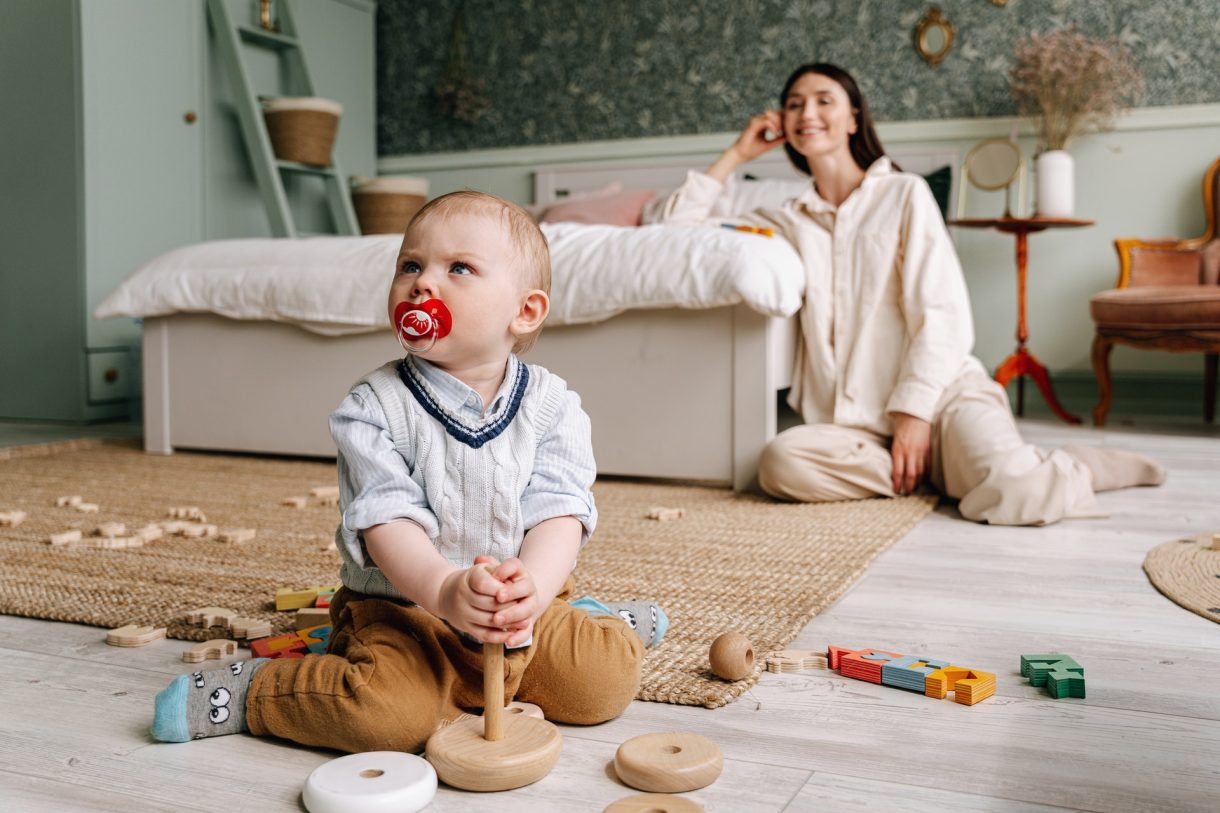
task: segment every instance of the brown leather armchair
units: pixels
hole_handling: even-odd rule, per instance
[[[1103,426],[1113,398],[1108,360],[1114,344],[1179,352],[1203,352],[1205,356],[1204,418],[1210,423],[1215,415],[1218,354],[1220,347],[1220,213],[1216,210],[1220,194],[1220,159],[1215,160],[1204,175],[1203,192],[1207,226],[1202,237],[1182,240],[1145,240],[1133,238],[1115,240],[1120,266],[1117,286],[1090,298],[1090,313],[1097,327],[1092,349],[1092,360],[1101,398],[1092,411],[1095,426]]]

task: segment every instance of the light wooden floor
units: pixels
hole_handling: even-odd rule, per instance
[[[1147,549],[1179,535],[1220,530],[1220,435],[1191,422],[1157,432],[1094,431],[1026,421],[1022,427],[1030,440],[1049,447],[1068,441],[1120,446],[1155,456],[1171,470],[1166,486],[1101,495],[1111,519],[1065,523],[1045,528],[994,528],[969,524],[944,507],[878,560],[850,593],[803,630],[794,647],[868,646],[937,657],[998,673],[997,696],[973,708],[823,673],[765,674],[751,696],[716,711],[637,701],[620,719],[595,728],[564,728],[564,752],[556,769],[538,784],[504,794],[477,795],[442,788],[430,811],[600,811],[611,801],[635,793],[615,780],[611,763],[618,744],[637,734],[669,730],[697,731],[719,742],[727,760],[720,780],[688,795],[713,811],[889,810],[1220,810],[1220,626],[1177,607],[1151,588],[1140,567]],[[300,810],[299,792],[310,770],[337,755],[240,734],[174,745],[152,743],[147,734],[153,694],[188,667],[178,659],[185,642],[166,641],[135,651],[108,647],[96,628],[0,616],[4,664],[0,677],[0,808],[7,811]],[[1069,652],[1087,668],[1088,699],[1056,701],[1019,678],[1018,654],[1045,651]]]

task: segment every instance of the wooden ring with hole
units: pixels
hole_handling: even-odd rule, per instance
[[[688,732],[663,732],[634,737],[623,743],[616,752],[614,763],[619,778],[629,786],[652,793],[680,793],[704,787],[717,779],[723,769],[723,758],[720,748],[708,738]]]

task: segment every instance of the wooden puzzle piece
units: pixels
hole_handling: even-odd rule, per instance
[[[292,657],[289,653],[296,652],[296,657],[303,657],[307,647],[306,642],[301,639],[297,633],[290,633],[267,638],[261,638],[250,642],[250,648],[255,657],[264,657],[273,659],[283,657]]]
[[[329,608],[335,593],[327,591],[328,592],[319,592],[314,603],[314,607],[321,609]]]
[[[983,671],[950,665],[936,670],[925,678],[925,695],[939,699],[944,699],[949,691],[953,691],[955,702],[967,705],[973,705],[993,695],[995,691],[995,674]]]
[[[197,522],[188,522],[183,525],[180,530],[180,534],[187,538],[211,538],[217,536],[218,530],[217,525]]]
[[[76,495],[72,496],[65,496],[57,497],[55,501],[55,507],[75,507],[83,502],[82,496]]]
[[[218,659],[236,654],[237,645],[236,641],[225,639],[214,639],[198,643],[182,653],[182,661],[190,663],[195,663],[211,659]]]
[[[265,638],[271,635],[271,626],[269,622],[247,617],[238,617],[230,619],[230,632],[233,637],[247,640]]]
[[[98,504],[82,502],[72,506],[76,510],[81,513],[98,513],[100,509]]]
[[[22,524],[28,516],[26,512],[15,510],[0,513],[0,526],[9,527],[16,527]]]
[[[97,526],[93,533],[94,536],[109,537],[120,537],[126,535],[126,527],[124,523],[116,522],[105,522]]]
[[[1067,669],[1057,668],[1046,674],[1046,686],[1052,697],[1058,699],[1066,697],[1085,698],[1086,694],[1085,679],[1083,675]]]
[[[78,529],[73,529],[63,532],[50,534],[48,541],[52,546],[65,546],[82,541],[82,532]]]
[[[123,647],[137,647],[147,645],[153,641],[165,638],[167,628],[156,628],[149,626],[141,626],[134,624],[130,624],[108,631],[105,637],[106,644]]]
[[[936,660],[926,660],[913,656],[904,656],[883,664],[881,678],[883,684],[924,694],[926,690],[926,677],[938,669],[949,666],[948,661]]]
[[[179,506],[167,508],[167,516],[173,519],[186,520],[190,520],[202,523],[206,521],[206,517],[200,509],[196,506]]]
[[[283,498],[280,502],[281,506],[297,509],[302,509],[307,506],[308,500],[306,497],[296,496]]]
[[[305,607],[297,610],[294,620],[295,622],[295,627],[298,631],[303,630],[320,625],[330,623],[330,616],[329,609],[325,608],[311,607]]]
[[[149,524],[135,533],[146,542],[150,542],[159,539],[163,536],[164,532],[162,528],[155,524]]]
[[[218,536],[219,541],[234,544],[241,544],[253,540],[256,535],[256,530],[249,528],[239,528],[221,530]]]
[[[204,607],[189,611],[186,615],[188,623],[200,625],[204,627],[221,626],[227,629],[231,629],[233,620],[237,614],[235,610],[219,607]]]
[[[843,654],[839,660],[840,666],[839,671],[843,676],[878,684],[882,683],[882,669],[885,662],[904,657],[899,653],[888,652],[871,649],[865,649]]]
[[[1022,655],[1020,659],[1021,675],[1029,678],[1032,685],[1037,686],[1046,686],[1046,674],[1057,668],[1077,673],[1083,677],[1084,669],[1072,657],[1059,653],[1049,653],[1045,654],[1036,654]]]
[[[654,506],[647,513],[646,518],[664,522],[682,519],[685,515],[685,508],[674,508]]]
[[[333,497],[337,499],[341,493],[338,485],[329,486],[317,486],[310,488],[310,495],[317,498]]]

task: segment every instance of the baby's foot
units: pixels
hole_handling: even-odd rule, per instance
[[[1157,486],[1164,482],[1166,475],[1164,468],[1150,458],[1134,453],[1116,449],[1070,445],[1063,450],[1084,464],[1090,471],[1093,481],[1093,491],[1098,492],[1134,486]]]
[[[584,597],[571,602],[571,606],[584,609],[593,615],[615,615],[623,619],[636,632],[647,648],[660,642],[668,627],[668,618],[664,610],[654,603],[641,601],[610,603],[602,603],[590,597]]]
[[[182,742],[206,737],[240,732],[246,730],[245,700],[254,672],[270,659],[262,658],[249,661],[234,663],[225,668],[180,675],[156,696],[154,718],[150,732],[155,739],[168,742]]]

